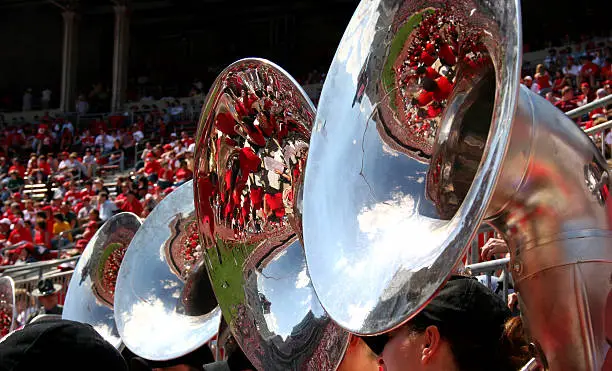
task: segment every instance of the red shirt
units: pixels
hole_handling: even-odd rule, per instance
[[[555,102],[555,106],[564,112],[567,112],[572,110],[578,107],[577,103],[576,102],[572,100],[568,101],[561,100],[556,103]]]
[[[66,192],[64,199],[65,202],[73,203],[74,201],[80,199],[81,197],[81,193],[78,191],[74,190],[70,190]]]
[[[538,85],[540,89],[544,89],[549,88],[551,87],[550,78],[551,77],[547,74],[543,74],[545,75],[540,75],[536,76],[535,81]]]
[[[131,212],[139,216],[143,213],[143,209],[142,205],[138,199],[134,198],[131,203],[126,200],[121,206],[121,210],[127,212]]]
[[[593,62],[587,61],[582,67],[580,70],[580,74],[586,76],[595,76],[597,75],[599,71],[599,67],[595,64]]]
[[[191,179],[192,177],[192,171],[188,169],[180,168],[176,171],[176,178],[177,182],[179,182]]]
[[[23,166],[19,165],[16,166],[14,165],[9,168],[9,173],[14,170],[17,170],[21,178],[23,178],[25,174],[25,169]]]
[[[8,239],[11,244],[15,244],[20,242],[22,241],[33,242],[31,233],[28,227],[16,227],[10,234]]]
[[[145,174],[150,175],[156,173],[154,174],[159,174],[161,170],[161,166],[159,162],[156,160],[147,160],[144,166],[144,170]]]
[[[37,229],[36,231],[35,229],[34,243],[37,245],[45,245],[46,247],[46,231],[42,231]]]
[[[159,174],[159,178],[163,180],[170,181],[172,180],[174,176],[174,172],[173,171],[170,167],[165,167],[167,168],[161,168],[161,170]]]
[[[601,76],[603,80],[612,80],[612,65],[606,65],[608,66],[603,66],[601,69]]]
[[[51,174],[51,170],[49,165],[47,162],[43,162],[45,163],[39,164],[38,163],[37,167],[42,173],[46,175],[50,175]]]

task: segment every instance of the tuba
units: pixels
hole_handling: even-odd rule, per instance
[[[234,340],[257,370],[304,370],[379,371],[377,359],[363,341],[340,328],[322,308],[312,288],[301,241],[301,214],[298,195],[302,193],[302,179],[310,138],[310,132],[315,115],[314,107],[304,92],[286,72],[271,62],[260,59],[244,59],[231,64],[217,78],[206,101],[198,127],[194,184],[196,211],[202,248],[210,279],[231,334],[229,342],[220,329],[220,342],[231,351]]]
[[[142,223],[139,217],[134,214],[123,212],[115,215],[106,221],[90,240],[78,261],[69,284],[61,318],[89,324],[106,340],[116,348],[122,350],[123,344],[116,327],[114,316],[114,301],[118,272],[129,245]]]
[[[311,286],[302,247],[295,226],[294,197],[304,167],[314,113],[314,107],[298,84],[283,70],[270,62],[259,59],[245,59],[232,64],[217,77],[206,100],[197,130],[194,184],[196,211],[202,250],[212,286],[233,337],[257,370],[335,370],[345,352],[349,335],[335,324],[321,307]]]
[[[303,230],[306,260],[315,293],[331,318],[350,332],[363,335],[382,334],[400,326],[419,312],[446,281],[463,256],[482,221],[488,223],[505,237],[511,253],[510,268],[528,334],[539,350],[541,363],[550,370],[600,370],[610,346],[606,341],[603,321],[612,314],[603,310],[612,285],[612,251],[608,165],[587,136],[569,118],[540,97],[519,85],[521,61],[521,22],[519,1],[445,0],[362,0],[342,39],[324,85],[313,129],[303,191]]]
[[[4,277],[0,277],[0,339],[2,339],[15,330],[16,325],[17,311],[15,293],[15,285],[13,279],[10,277],[6,276]]]
[[[189,181],[165,197],[145,220],[133,239],[120,268],[116,287],[114,316],[119,334],[128,349],[137,355],[151,361],[170,361],[186,355],[206,345],[217,333],[221,319],[221,313],[209,282],[198,241],[198,234],[193,196],[193,182]]]

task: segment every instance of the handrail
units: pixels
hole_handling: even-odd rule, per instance
[[[478,275],[485,274],[487,287],[492,288],[492,273],[501,269],[502,273],[499,278],[502,284],[502,291],[503,299],[507,304],[508,296],[510,279],[508,271],[508,263],[510,262],[510,258],[503,258],[490,261],[468,265],[465,268],[466,272],[473,276]]]
[[[62,259],[57,259],[49,261],[30,263],[18,266],[8,266],[0,267],[0,272],[4,275],[11,273],[15,273],[23,271],[39,269],[55,266],[65,263],[78,260],[79,256],[76,256],[68,258]]]
[[[465,266],[466,270],[468,269],[473,274],[478,274],[488,272],[495,271],[504,267],[510,262],[510,258],[504,258],[468,265]]]
[[[598,108],[606,105],[612,103],[612,94],[607,96],[589,103],[585,105],[579,107],[566,113],[567,116],[573,119],[581,116],[587,113],[596,108]]]
[[[588,135],[593,135],[607,129],[612,128],[612,120],[605,122],[584,130],[584,132]]]

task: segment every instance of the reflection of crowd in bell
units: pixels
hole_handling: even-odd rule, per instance
[[[413,139],[420,137],[430,146],[435,136],[440,118],[456,82],[457,75],[460,68],[475,68],[482,64],[486,58],[484,45],[478,39],[478,34],[469,33],[469,28],[463,29],[460,19],[454,16],[447,10],[436,9],[436,10],[423,13],[423,19],[414,29],[408,39],[401,54],[393,67],[395,71],[395,83],[398,88],[397,99],[401,121],[408,123],[410,129],[415,135]]]
[[[308,148],[309,129],[312,118],[306,115],[292,96],[290,89],[283,89],[282,83],[274,76],[262,71],[252,73],[236,73],[225,88],[224,101],[218,109],[210,139],[211,159],[214,164],[208,180],[199,180],[199,184],[209,196],[212,207],[206,217],[210,226],[214,207],[217,218],[238,237],[244,232],[255,234],[275,228],[292,213],[294,196],[292,186],[299,177],[305,165],[305,154]],[[215,227],[211,225],[211,234]]]

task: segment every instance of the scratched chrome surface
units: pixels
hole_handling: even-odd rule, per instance
[[[306,259],[314,288],[324,308],[343,327],[357,334],[377,334],[399,326],[422,308],[444,282],[478,227],[490,198],[506,149],[517,97],[520,42],[519,16],[516,1],[428,1],[362,0],[342,39],[325,82],[317,113],[305,175],[303,195],[303,229]],[[480,105],[482,95],[487,95],[492,106]]]
[[[202,244],[211,281],[224,316],[236,340],[255,367],[260,370],[334,370],[343,357],[349,335],[332,322],[319,303],[311,285],[301,244],[298,238],[300,223],[294,200],[300,186],[315,111],[312,104],[298,85],[287,73],[271,62],[259,59],[245,59],[230,65],[217,78],[208,97],[199,123],[197,136],[195,180],[196,209]]]
[[[134,353],[149,360],[167,360],[177,358],[199,348],[215,336],[220,323],[221,313],[208,279],[207,273],[197,246],[192,246],[193,234],[198,232],[191,227],[195,221],[195,210],[193,198],[193,182],[189,181],[164,198],[147,218],[135,236],[126,254],[119,273],[115,298],[115,318],[119,332],[126,346]],[[194,247],[193,253],[188,254],[186,248]]]
[[[16,309],[15,286],[13,279],[7,276],[5,277],[0,277],[0,312],[5,314],[7,318],[0,318],[0,320],[8,320],[10,323],[0,323],[0,340],[14,330],[16,326],[16,320],[17,316]]]
[[[116,327],[113,309],[114,288],[102,286],[104,265],[110,249],[121,248],[127,248],[142,223],[139,217],[131,213],[120,213],[113,216],[99,228],[87,245],[76,266],[69,284],[61,318],[90,324],[94,328],[110,343],[117,348],[121,347],[122,342]]]

